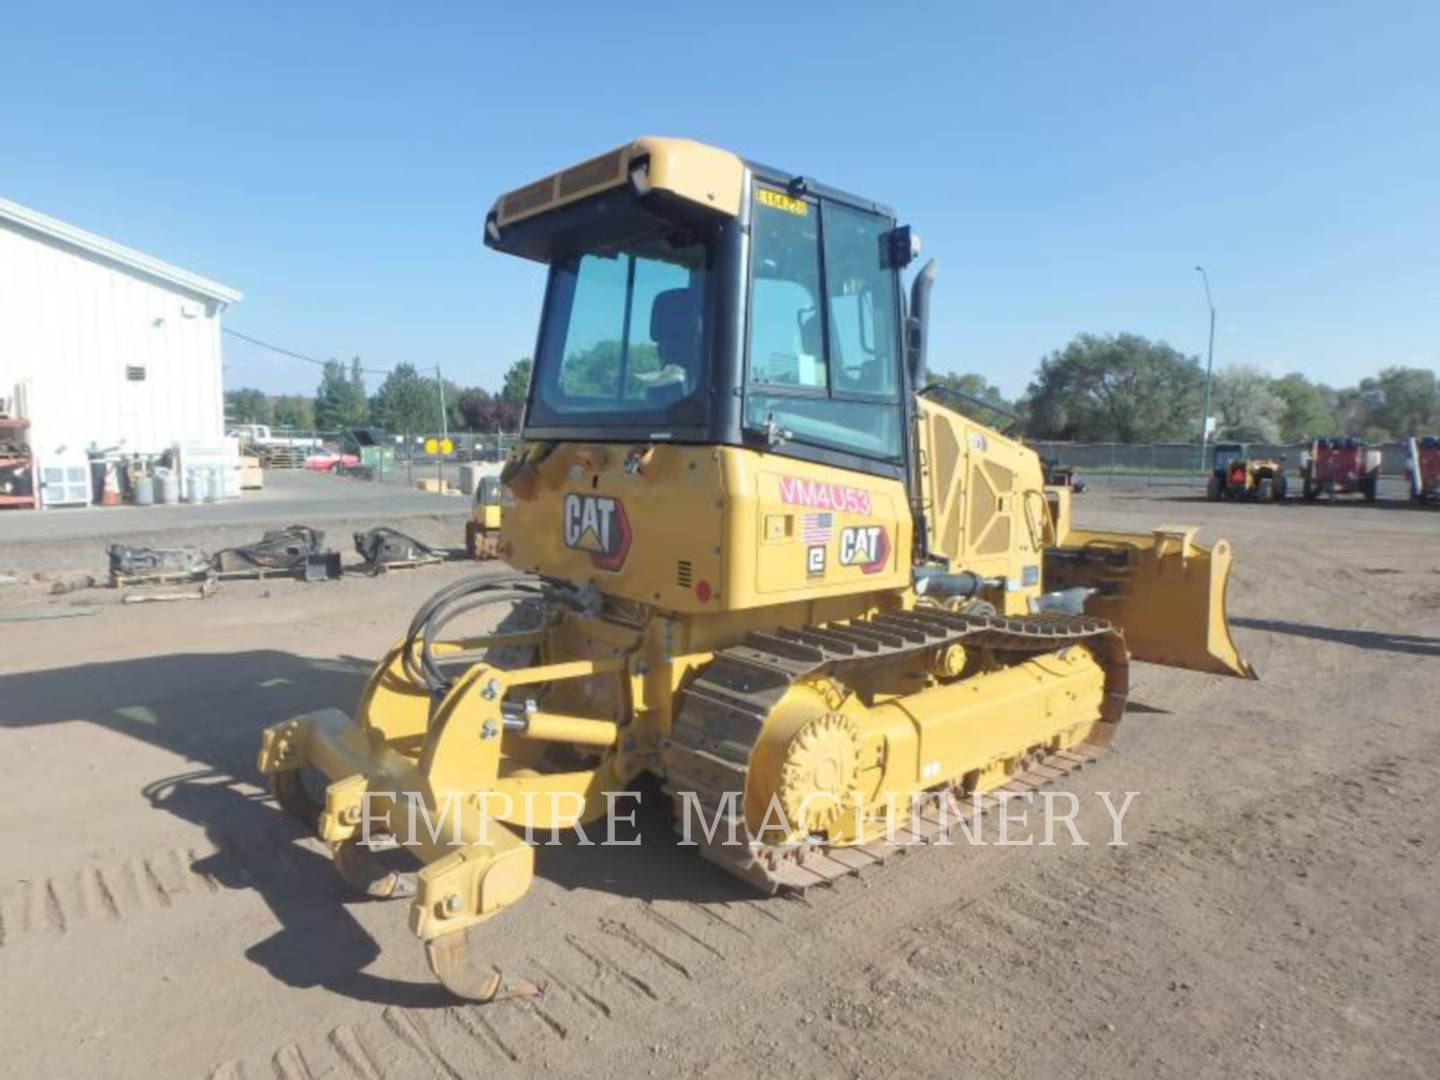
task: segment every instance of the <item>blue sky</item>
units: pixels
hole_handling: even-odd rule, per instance
[[[1216,365],[1241,362],[1347,384],[1387,364],[1437,367],[1440,344],[1440,5],[1433,3],[1001,3],[761,5],[605,4],[15,4],[6,5],[0,101],[0,194],[244,290],[226,325],[307,355],[360,356],[369,367],[437,363],[457,382],[495,387],[508,363],[532,349],[542,270],[484,249],[481,216],[497,193],[644,133],[685,135],[885,201],[913,224],[940,265],[932,365],[983,374],[1012,394],[1023,389],[1040,357],[1080,332],[1134,331],[1203,354],[1207,319],[1195,263],[1208,265],[1220,314]],[[226,383],[288,392],[314,390],[316,369],[227,338]]]

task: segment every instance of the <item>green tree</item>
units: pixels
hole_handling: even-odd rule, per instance
[[[531,358],[526,357],[512,364],[505,374],[499,397],[503,400],[523,404],[526,398],[533,364]]]
[[[1373,440],[1382,440],[1388,437],[1388,432],[1377,418],[1377,410],[1383,399],[1383,393],[1374,387],[1374,378],[1362,381],[1362,386],[1340,388],[1336,391],[1335,406],[1336,424],[1331,434],[1350,435]],[[1365,382],[1372,384],[1362,389]]]
[[[1044,358],[1028,391],[1029,433],[1032,437],[1100,441],[1136,442],[1192,440],[1198,436],[1203,374],[1197,358],[1184,356],[1169,345],[1124,332],[1118,335],[1081,334],[1063,349]]]
[[[1335,392],[1325,385],[1310,382],[1303,374],[1296,372],[1271,381],[1270,390],[1280,398],[1283,405],[1280,424],[1280,440],[1286,443],[1304,442],[1317,437],[1334,433],[1337,428],[1335,409]]]
[[[1361,380],[1358,388],[1360,401],[1366,409],[1367,426],[1391,438],[1403,438],[1428,432],[1440,425],[1440,393],[1434,371],[1420,368],[1390,367],[1381,370],[1377,376]]]
[[[1280,439],[1286,407],[1285,401],[1272,387],[1272,380],[1256,367],[1245,365],[1234,365],[1223,368],[1215,375],[1212,391],[1212,412],[1216,419],[1216,438],[1241,441],[1276,442]]]
[[[281,395],[274,398],[273,405],[273,423],[275,427],[297,431],[315,431],[315,417],[312,399],[302,395]]]
[[[440,425],[439,390],[434,380],[421,377],[412,364],[400,364],[388,374],[371,401],[371,415],[379,425],[392,433],[413,435],[438,430]]]
[[[354,357],[348,372],[339,360],[330,360],[325,363],[321,381],[316,393],[314,406],[315,422],[321,430],[331,431],[364,426],[368,419],[369,405],[366,395],[359,358]]]
[[[268,425],[272,423],[273,413],[270,401],[262,391],[254,388],[239,388],[226,391],[224,395],[226,419],[229,424],[261,424]]]
[[[621,344],[616,340],[610,339],[598,342],[587,350],[567,355],[559,377],[560,389],[564,394],[577,397],[615,397],[620,376]],[[624,397],[631,400],[643,399],[646,386],[639,376],[657,373],[662,367],[657,348],[651,343],[636,343],[631,345],[626,357]]]

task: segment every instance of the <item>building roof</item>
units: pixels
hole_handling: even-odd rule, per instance
[[[237,302],[244,296],[240,291],[157,259],[41,213],[0,197],[0,222],[14,223],[24,229],[58,241],[65,245],[225,305]]]

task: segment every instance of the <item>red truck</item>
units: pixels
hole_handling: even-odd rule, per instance
[[[1407,464],[1409,473],[1412,502],[1421,503],[1440,500],[1440,437],[1431,435],[1410,438]]]
[[[1302,493],[1304,499],[1312,501],[1321,495],[1362,494],[1367,501],[1375,501],[1378,494],[1381,460],[1381,452],[1352,437],[1317,438],[1301,456]]]

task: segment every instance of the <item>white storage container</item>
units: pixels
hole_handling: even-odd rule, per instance
[[[240,495],[240,460],[238,439],[226,438],[214,443],[175,443],[172,449],[176,466],[188,482],[188,473],[192,468],[208,473],[214,469],[217,474],[210,485],[213,490],[212,499],[235,498]],[[203,494],[192,495],[190,501],[203,501]],[[207,475],[206,480],[213,480]]]
[[[41,461],[39,465],[39,496],[42,507],[70,506],[88,506],[92,501],[92,486],[90,463],[84,455],[56,455]]]

